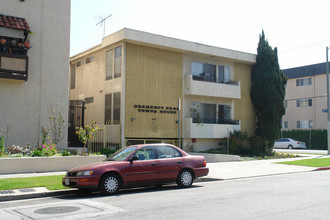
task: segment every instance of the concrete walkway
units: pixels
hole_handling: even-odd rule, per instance
[[[220,180],[226,180],[235,179],[256,177],[263,176],[285,174],[292,173],[307,172],[311,171],[316,170],[316,168],[310,167],[279,164],[277,162],[297,160],[303,159],[325,157],[330,157],[328,156],[324,156],[314,155],[308,156],[304,155],[304,158],[279,159],[271,160],[258,160],[246,161],[230,162],[208,163],[206,167],[209,167],[209,172],[208,176],[201,178],[200,182],[201,181]],[[42,187],[38,188],[34,188],[30,190],[29,189],[0,191],[0,202],[3,201],[32,198],[60,195],[71,193],[76,191],[76,189],[61,190],[55,191],[50,191],[45,188]],[[8,178],[27,177],[41,176],[56,175],[65,175],[65,171],[61,172],[35,173],[16,174],[12,174],[0,175],[0,184],[2,179]]]

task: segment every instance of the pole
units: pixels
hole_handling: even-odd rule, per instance
[[[180,113],[181,111],[181,98],[179,98],[178,101],[178,147],[181,148],[181,125],[180,127],[181,121]]]
[[[330,113],[329,109],[330,111],[330,107],[329,90],[329,75],[328,58],[328,53],[329,47],[326,47],[326,67],[327,83],[327,108],[328,112],[327,110],[328,127],[327,131],[328,143],[328,155],[330,155]]]

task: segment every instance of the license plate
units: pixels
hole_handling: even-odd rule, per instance
[[[69,185],[69,179],[65,179],[65,185]]]

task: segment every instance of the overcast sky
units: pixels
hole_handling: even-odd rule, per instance
[[[263,29],[270,45],[278,48],[279,63],[282,69],[325,62],[326,58],[326,46],[330,46],[330,0],[252,0],[142,0],[71,0],[71,43],[70,56],[77,54],[102,42],[104,27],[96,24],[106,17],[112,15],[105,22],[105,36],[117,31],[125,27],[138,30],[194,42],[256,54],[257,45],[259,40],[259,35]]]

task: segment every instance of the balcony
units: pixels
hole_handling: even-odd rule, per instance
[[[184,127],[183,134],[184,138],[224,138],[228,136],[230,132],[241,129],[240,125],[240,121],[234,120],[227,120],[229,121],[219,120],[217,122],[215,118],[213,122],[208,120],[206,123],[196,123],[192,122],[197,120],[196,119],[190,118],[185,118],[184,121]]]
[[[22,80],[26,81],[28,77],[28,56],[23,54],[10,53],[6,53],[0,52],[0,78],[5,78],[9,79]]]
[[[187,95],[194,95],[205,96],[216,97],[236,99],[240,99],[241,95],[240,82],[231,81],[225,82],[219,82],[214,78],[191,75],[186,75],[184,78],[184,94]]]

